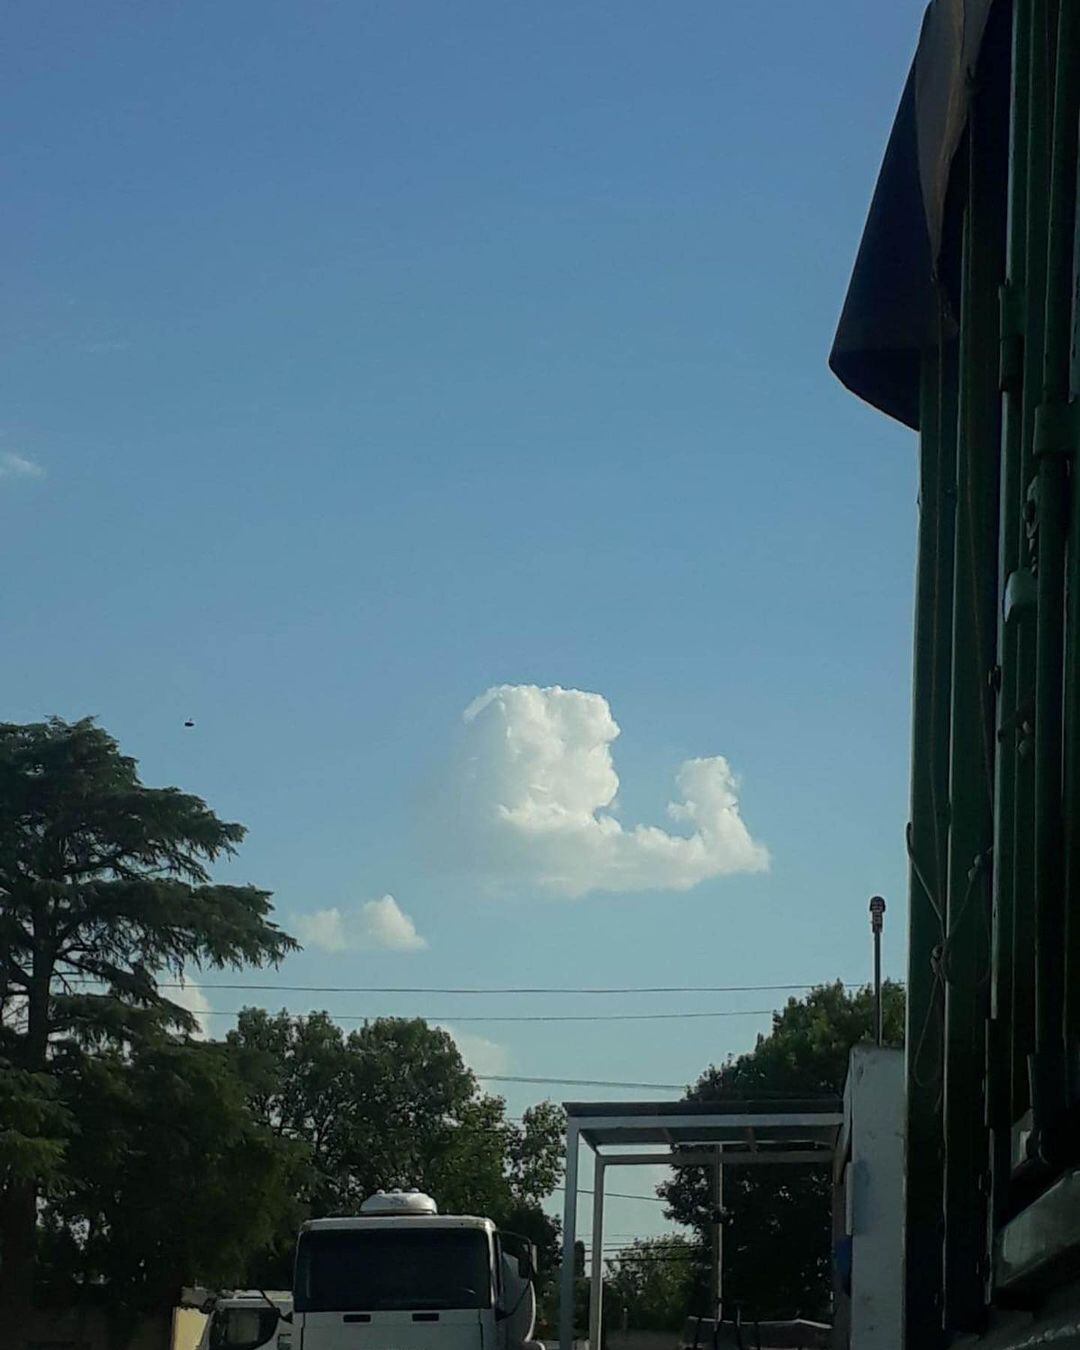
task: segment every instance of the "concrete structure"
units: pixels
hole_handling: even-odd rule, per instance
[[[835,1172],[834,1237],[839,1261],[834,1320],[834,1344],[838,1350],[898,1350],[902,1347],[904,1243],[903,1218],[905,1083],[904,1053],[900,1050],[861,1045],[852,1049],[844,1100],[844,1119],[836,1154]]]

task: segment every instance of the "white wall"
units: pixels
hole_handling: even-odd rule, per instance
[[[860,1045],[852,1051],[845,1100],[845,1112],[850,1151],[847,1175],[847,1226],[853,1240],[850,1321],[850,1350],[900,1350],[902,1343],[903,1289],[903,1203],[905,1084],[903,1051]]]

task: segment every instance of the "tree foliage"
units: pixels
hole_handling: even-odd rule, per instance
[[[252,1112],[269,1131],[304,1147],[307,1165],[302,1198],[312,1216],[354,1212],[375,1189],[416,1186],[434,1195],[444,1211],[480,1213],[529,1237],[550,1254],[558,1229],[539,1207],[561,1177],[563,1112],[547,1102],[527,1112],[519,1125],[506,1119],[503,1099],[482,1093],[450,1034],[419,1019],[378,1018],[347,1034],[323,1012],[301,1017],[246,1008],[226,1040],[234,1066],[245,1083]],[[288,1254],[279,1251],[276,1259],[279,1269]]]
[[[71,724],[55,719],[26,726],[0,723],[0,993],[9,1004],[14,995],[23,1001],[21,1019],[5,1023],[5,1044],[13,1063],[34,1071],[46,1071],[51,1046],[59,1035],[85,1042],[112,1042],[154,1026],[194,1029],[192,1014],[158,990],[159,975],[182,976],[186,969],[236,967],[278,961],[297,945],[270,921],[270,893],[255,887],[212,884],[208,866],[234,853],[245,833],[241,825],[221,821],[201,799],[173,788],[151,789],[140,782],[135,761],[121,754],[114,739],[88,719]]]
[[[69,1142],[66,1175],[47,1206],[47,1266],[54,1293],[72,1299],[97,1286],[108,1289],[110,1307],[135,1313],[168,1307],[184,1283],[242,1284],[253,1253],[273,1242],[283,1226],[295,1232],[302,1216],[293,1196],[302,1161],[299,1148],[268,1131],[248,1110],[243,1089],[222,1046],[161,1040],[126,1055],[114,1050],[79,1062],[65,1084],[71,1110],[81,1125]]]
[[[605,1319],[610,1326],[624,1325],[633,1330],[676,1330],[682,1326],[695,1304],[700,1303],[707,1284],[706,1252],[699,1242],[676,1234],[671,1236],[637,1240],[608,1260],[605,1288]]]
[[[448,1033],[416,1019],[378,1019],[347,1035],[324,1013],[301,1018],[247,1009],[225,1043],[193,1041],[194,1019],[162,985],[199,969],[275,964],[297,945],[273,923],[268,891],[212,882],[211,866],[235,852],[244,828],[220,820],[197,796],[142,785],[135,765],[95,723],[52,721],[28,726],[0,725],[0,1305],[14,1325],[36,1278],[37,1293],[62,1302],[100,1298],[124,1318],[170,1306],[182,1284],[287,1283],[297,1227],[304,1216],[354,1210],[377,1188],[415,1184],[433,1192],[445,1210],[480,1212],[529,1237],[552,1257],[559,1229],[540,1207],[561,1175],[562,1112],[547,1103],[508,1121],[503,1100],[482,1093]]]
[[[28,1296],[33,1282],[37,1194],[41,1186],[56,1183],[65,1149],[71,1150],[56,1074],[61,1060],[69,1066],[122,1045],[129,1051],[171,1031],[192,1031],[193,1016],[158,989],[160,975],[181,976],[186,970],[276,963],[296,944],[270,921],[270,893],[255,887],[213,884],[208,868],[237,849],[244,827],[221,821],[201,799],[173,788],[153,789],[141,784],[134,760],[121,754],[114,739],[88,719],[72,723],[55,720],[28,725],[0,724],[0,1099],[0,1302],[16,1306]]]
[[[723,1281],[728,1302],[741,1304],[748,1316],[764,1319],[797,1316],[827,1317],[831,1294],[830,1224],[832,1183],[828,1167],[780,1166],[726,1169],[724,1197],[725,1224]],[[804,999],[792,999],[774,1016],[771,1034],[759,1038],[755,1049],[720,1066],[710,1066],[687,1095],[689,1100],[703,1102],[736,1098],[804,1098],[842,1093],[851,1047],[874,1036],[874,1001],[871,989],[847,990],[840,982],[815,988]],[[686,1167],[659,1190],[668,1202],[668,1215],[695,1228],[705,1243],[712,1229],[709,1183],[702,1169]],[[888,982],[884,989],[885,1044],[902,1046],[904,1033],[904,990]]]
[[[60,1097],[57,1084],[50,1074],[31,1072],[0,1061],[0,1194],[21,1183],[51,1186],[62,1173],[66,1140],[73,1126],[73,1120]]]

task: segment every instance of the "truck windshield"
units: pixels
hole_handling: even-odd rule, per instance
[[[468,1309],[489,1308],[492,1298],[489,1245],[486,1234],[478,1230],[433,1228],[427,1230],[405,1229],[324,1230],[303,1234],[299,1241],[294,1295],[297,1312]]]

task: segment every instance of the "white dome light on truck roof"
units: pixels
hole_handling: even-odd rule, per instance
[[[369,1216],[386,1215],[408,1216],[413,1215],[438,1215],[437,1205],[433,1198],[413,1188],[406,1190],[379,1191],[364,1201],[360,1208],[360,1214]]]

